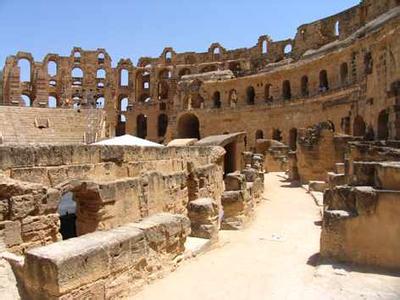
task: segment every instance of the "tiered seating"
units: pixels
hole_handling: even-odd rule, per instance
[[[93,111],[81,109],[79,113],[77,110],[69,109],[45,108],[17,107],[0,106],[0,133],[2,144],[21,144],[54,143],[58,144],[77,143],[84,143],[85,132],[88,132],[89,123],[95,123],[95,130],[98,136],[102,135],[101,130],[104,119],[104,112],[100,110]]]

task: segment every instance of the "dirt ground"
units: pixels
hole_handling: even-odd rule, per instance
[[[321,264],[318,258],[320,230],[320,215],[319,210],[310,196],[304,189],[292,186],[285,181],[282,173],[271,173],[266,175],[266,184],[265,199],[256,209],[256,217],[246,229],[239,231],[221,231],[219,244],[215,249],[185,262],[173,273],[147,286],[132,298],[141,300],[170,299],[178,300],[183,299],[201,300],[216,299],[400,299],[400,277],[357,271],[348,266]]]

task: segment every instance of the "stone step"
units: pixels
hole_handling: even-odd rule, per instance
[[[376,169],[375,177],[376,187],[380,189],[391,190],[400,190],[400,162],[382,162],[376,164]]]

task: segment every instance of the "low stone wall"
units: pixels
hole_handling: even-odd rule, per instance
[[[400,150],[376,142],[350,142],[348,158],[345,164],[344,173],[338,181],[332,174],[328,189],[324,192],[324,209],[321,239],[321,254],[323,258],[388,269],[396,271],[400,271],[400,241],[399,237],[400,227]]]
[[[187,205],[194,195],[198,197],[211,197],[221,211],[221,195],[224,189],[222,162],[225,151],[218,147],[154,148],[148,148],[117,146],[98,146],[68,145],[64,146],[6,147],[0,145],[0,247],[5,250],[21,254],[32,248],[53,243],[61,239],[58,210],[62,195],[71,192],[76,203],[76,232],[78,236],[99,230],[108,230],[162,212],[166,212],[187,215]]]
[[[265,156],[263,169],[267,172],[283,172],[287,171],[288,167],[288,157],[289,147],[284,144],[274,140],[258,139],[256,142],[256,153],[259,153]]]
[[[15,270],[20,284],[20,291],[25,299],[109,299],[124,298],[134,293],[145,283],[165,269],[173,267],[173,258],[181,254],[184,250],[184,243],[190,231],[190,223],[187,217],[179,215],[163,214],[156,214],[138,223],[131,223],[108,231],[91,233],[86,235],[28,251],[24,261],[20,259],[9,259]]]

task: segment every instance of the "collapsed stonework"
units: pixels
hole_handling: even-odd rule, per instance
[[[111,58],[103,48],[88,52],[75,46],[68,58],[49,53],[42,62],[35,62],[31,54],[23,52],[8,57],[0,81],[0,233],[0,251],[18,285],[19,297],[30,299],[127,298],[147,282],[176,267],[176,261],[185,256],[185,241],[192,236],[218,243],[219,230],[242,230],[253,217],[257,206],[263,197],[265,172],[286,172],[290,183],[307,185],[322,210],[321,258],[400,271],[399,237],[400,161],[400,101],[399,44],[400,12],[399,1],[366,1],[340,14],[300,26],[294,39],[274,42],[267,36],[261,36],[254,47],[228,51],[216,42],[204,53],[177,53],[168,46],[158,58],[142,57],[136,67],[129,59],[121,59],[115,68],[111,66]],[[96,141],[126,133],[167,145],[163,147],[102,146],[89,145]],[[19,62],[27,59],[30,65],[30,80],[22,80]],[[56,65],[56,72],[50,72],[50,64]]]

